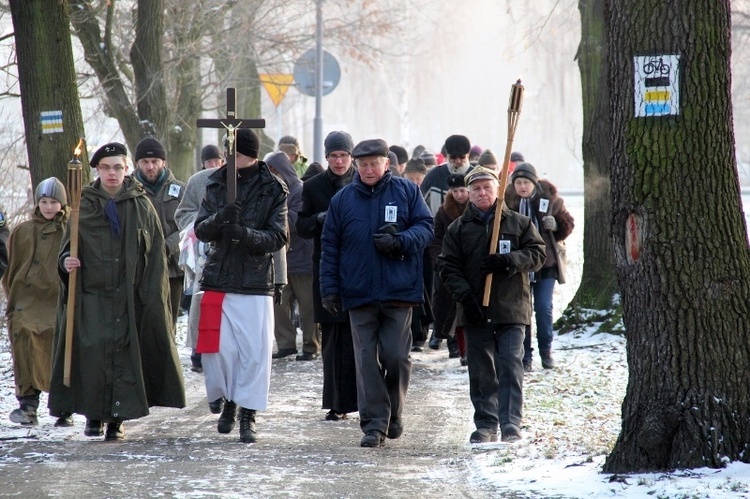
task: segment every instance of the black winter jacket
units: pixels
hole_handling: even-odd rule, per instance
[[[209,177],[205,195],[195,222],[195,235],[202,241],[211,243],[201,281],[201,289],[248,295],[274,295],[274,274],[272,253],[286,245],[288,232],[286,199],[288,191],[284,183],[271,173],[263,162],[259,161],[258,166],[249,167],[255,171],[242,172],[237,182],[237,201],[240,205],[240,224],[245,230],[245,236],[240,244],[223,235],[222,224],[215,215],[226,205],[226,187],[227,166],[221,167]]]

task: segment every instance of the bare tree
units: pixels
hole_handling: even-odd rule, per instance
[[[748,317],[750,261],[735,158],[730,63],[730,0],[697,3],[649,2],[642,0],[608,1],[610,117],[613,129],[612,182],[613,231],[617,270],[627,331],[628,385],[622,409],[622,431],[604,467],[608,473],[702,467],[723,467],[727,461],[749,461],[748,442],[750,435],[750,351]],[[669,86],[670,95],[679,90],[679,115],[636,117],[634,109],[640,94],[634,90],[634,76],[658,69],[660,78],[673,78],[679,68],[679,80]],[[653,56],[653,61],[636,67],[635,55]],[[679,65],[675,65],[670,55],[679,54]]]

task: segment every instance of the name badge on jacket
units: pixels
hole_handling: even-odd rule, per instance
[[[389,223],[393,223],[397,222],[397,206],[386,206],[385,209],[385,222]]]
[[[548,209],[549,205],[549,200],[544,198],[540,199],[539,207],[539,211],[542,213],[546,213]]]
[[[179,197],[181,186],[177,184],[171,184],[169,187],[168,194],[173,197]]]

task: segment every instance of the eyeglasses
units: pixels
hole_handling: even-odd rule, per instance
[[[449,158],[452,160],[462,160],[466,158],[467,158],[468,155],[449,155]]]
[[[101,166],[97,166],[98,169],[104,171],[111,171],[118,172],[123,171],[125,167],[122,165],[103,165]]]
[[[343,153],[345,154],[330,154],[326,157],[331,161],[344,160],[350,157],[350,154],[349,154]]]

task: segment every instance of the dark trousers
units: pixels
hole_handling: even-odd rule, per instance
[[[495,431],[505,423],[513,423],[520,426],[522,419],[524,367],[522,362],[523,356],[524,325],[517,324],[486,327],[466,327],[467,357],[470,387],[470,395],[475,412],[474,421],[477,428],[488,428]]]
[[[179,315],[180,305],[184,284],[184,276],[169,278],[170,294],[171,309],[173,321],[175,325]]]
[[[349,322],[329,322],[320,324],[322,333],[323,385],[322,408],[333,410],[339,413],[348,413],[357,411],[357,398],[356,369],[351,328]]]
[[[374,308],[355,309],[349,311],[354,347],[354,352],[357,371],[357,385],[358,403],[361,429],[366,433],[371,430],[378,430],[386,434],[391,419],[401,418],[411,373],[411,365],[410,352],[412,344],[410,327],[413,308]]]

